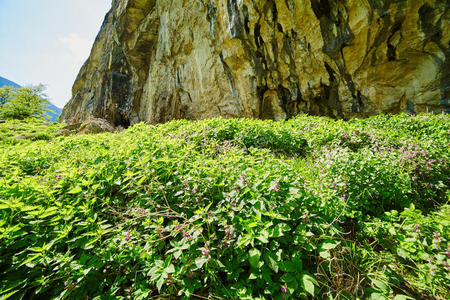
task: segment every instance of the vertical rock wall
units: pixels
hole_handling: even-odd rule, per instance
[[[89,58],[80,71],[73,88],[73,97],[63,110],[62,119],[69,122],[86,120],[89,116],[104,118],[117,125],[128,125],[141,121],[156,123],[182,118],[197,119],[219,116],[283,119],[302,113],[340,118],[362,117],[383,112],[396,113],[401,112],[448,111],[450,103],[449,45],[450,39],[450,1],[443,0],[114,0],[111,11],[106,16]]]

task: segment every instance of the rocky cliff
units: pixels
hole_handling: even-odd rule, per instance
[[[107,119],[116,125],[127,125],[142,121],[157,123],[179,118],[196,119],[219,116],[282,119],[303,113],[341,118],[362,117],[383,112],[397,113],[401,112],[448,111],[450,94],[450,10],[450,1],[446,0],[114,0],[96,40],[89,58],[82,68],[73,87],[73,97],[63,111],[62,120],[78,122],[93,116]]]

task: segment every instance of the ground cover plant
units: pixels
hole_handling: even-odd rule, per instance
[[[166,298],[255,299],[355,299],[448,299],[450,287],[450,246],[449,165],[450,123],[447,115],[391,116],[381,115],[364,120],[337,121],[325,118],[301,116],[284,122],[239,119],[235,120],[175,121],[156,126],[139,124],[119,133],[73,136],[59,136],[49,129],[47,139],[12,141],[11,126],[46,128],[44,123],[0,123],[0,299],[148,299],[152,297]]]

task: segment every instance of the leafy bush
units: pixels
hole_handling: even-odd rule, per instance
[[[15,88],[7,87],[0,88],[0,118],[7,119],[18,119],[22,120],[26,118],[34,117],[40,119],[44,119],[46,115],[45,112],[49,110],[45,108],[50,104],[48,100],[43,92],[44,88],[43,84],[38,86],[32,87]]]
[[[400,274],[405,274],[404,281],[406,285],[419,287],[422,292],[430,293],[433,297],[444,296],[448,298],[450,286],[450,216],[450,207],[447,203],[431,214],[424,216],[421,211],[412,206],[400,213],[394,210],[386,213],[381,219],[376,219],[364,225],[361,235],[373,238],[377,248],[381,248],[382,256],[386,264],[394,265],[400,269]]]
[[[234,120],[176,121],[157,126],[138,124],[122,132],[95,135],[54,137],[49,141],[24,141],[17,144],[7,142],[0,146],[0,297],[73,299],[92,298],[145,299],[158,296],[196,298],[206,297],[256,299],[271,298],[389,298],[402,299],[428,297],[448,299],[448,219],[449,155],[448,151],[450,123],[447,116],[402,116],[379,116],[365,120],[337,121],[324,118],[300,116],[284,123],[253,120]],[[3,127],[29,132],[43,123],[13,123],[0,124],[0,136],[10,139]]]

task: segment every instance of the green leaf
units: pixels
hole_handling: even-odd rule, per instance
[[[9,293],[0,295],[0,299],[3,300],[5,300],[9,298],[18,292],[19,292],[19,290],[15,290],[10,292]]]
[[[81,192],[82,192],[82,188],[79,186],[78,186],[74,188],[69,191],[68,194],[77,194]]]
[[[278,259],[276,254],[272,252],[266,252],[264,256],[264,259],[266,263],[274,272],[278,273],[279,268],[278,265]]]
[[[327,240],[321,244],[320,248],[324,250],[330,250],[336,248],[340,243],[336,241],[331,240]]]
[[[170,264],[166,269],[165,267],[165,272],[169,274],[171,274],[175,272],[175,268],[173,264]]]
[[[295,272],[299,271],[296,267],[294,263],[290,261],[282,261],[278,262],[278,265],[281,270],[285,272]]]
[[[164,283],[165,283],[165,279],[162,275],[157,282],[156,285],[159,292],[161,292],[161,289]]]
[[[405,259],[407,258],[408,254],[403,248],[397,248],[397,255]]]
[[[295,292],[296,291],[297,291],[299,287],[298,285],[298,281],[294,278],[294,280],[287,282],[286,283],[288,289],[290,294],[294,294]]]
[[[257,238],[259,240],[263,243],[267,243],[270,241],[268,240],[269,234],[266,230],[262,230]]]
[[[261,253],[258,249],[254,248],[252,248],[249,252],[249,262],[252,268],[258,268],[259,266],[260,259],[261,255]]]
[[[320,251],[319,254],[319,256],[325,259],[330,259],[331,257],[331,256],[328,250],[323,250],[325,251]]]
[[[372,293],[370,297],[371,300],[384,300],[388,299],[388,297],[383,295],[384,294],[376,293]]]
[[[406,295],[397,295],[392,299],[395,300],[412,300],[415,299]]]
[[[298,256],[294,256],[292,260],[293,263],[295,267],[297,272],[301,272],[303,268],[303,264],[301,259],[298,254]]]
[[[196,263],[197,268],[201,269],[203,266],[208,260],[209,259],[205,256],[201,256],[203,257],[198,257],[195,261],[195,265]]]
[[[387,283],[383,281],[377,279],[373,279],[371,280],[373,284],[377,289],[378,290],[382,292],[387,295],[389,295],[391,291],[391,289]]]
[[[310,294],[310,295],[314,296],[315,290],[315,286],[313,285],[317,284],[317,282],[314,277],[313,277],[309,274],[305,272],[301,274],[301,284],[304,290]]]
[[[295,276],[293,274],[289,273],[286,273],[282,275],[280,279],[282,282],[286,282],[286,283],[294,281],[296,281]]]
[[[262,269],[261,275],[264,280],[268,283],[272,283],[272,277],[271,279],[272,274],[271,270],[266,266],[263,266]]]
[[[284,232],[291,230],[291,229],[288,224],[281,223],[279,224],[270,229],[270,236],[271,238],[275,238],[284,236]]]

